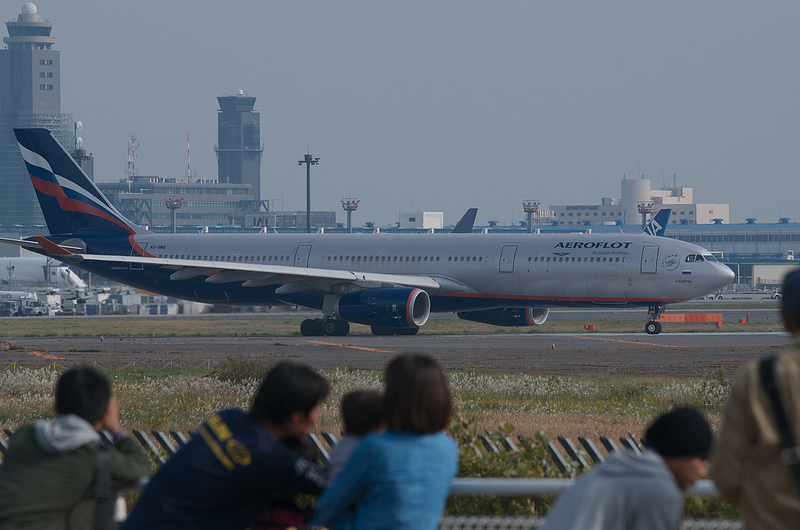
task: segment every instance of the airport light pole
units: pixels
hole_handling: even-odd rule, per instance
[[[184,198],[174,198],[170,197],[168,198],[164,198],[166,207],[170,210],[171,226],[171,231],[173,234],[176,233],[176,210],[181,208],[183,203]]]
[[[534,213],[538,211],[540,203],[541,202],[528,200],[523,202],[523,208],[527,215],[528,223],[528,233],[533,233],[533,217]]]
[[[644,230],[647,224],[647,219],[648,215],[652,213],[654,209],[654,203],[641,202],[637,205],[639,213],[642,215],[642,230]]]
[[[347,229],[348,233],[352,233],[352,227],[351,218],[352,212],[356,210],[359,203],[359,199],[349,198],[341,200],[343,209],[347,212]]]
[[[310,180],[310,167],[319,163],[320,158],[313,158],[311,154],[306,154],[303,160],[298,161],[298,165],[302,165],[305,164],[307,169],[306,173],[307,195],[307,209],[306,207],[307,218],[306,222],[307,228],[307,233],[311,233],[311,203]]]

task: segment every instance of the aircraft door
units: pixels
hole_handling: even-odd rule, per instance
[[[135,241],[131,249],[131,257],[138,257],[146,255],[145,251],[148,243],[135,243]],[[142,263],[129,263],[129,270],[143,270],[144,267]],[[141,248],[141,252],[136,251]]]
[[[298,245],[296,252],[294,266],[304,268],[308,266],[310,252],[312,247],[311,245]]]
[[[499,272],[504,273],[510,273],[514,272],[514,266],[515,256],[517,251],[518,245],[505,245],[502,249],[500,258],[499,267]]]
[[[657,271],[657,260],[660,247],[656,245],[645,245],[642,251],[641,266],[640,271],[644,274],[655,274]]]

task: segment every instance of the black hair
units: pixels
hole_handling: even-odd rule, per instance
[[[341,405],[341,410],[346,433],[357,436],[363,436],[380,427],[381,422],[382,394],[376,390],[360,390],[349,392],[343,397]]]
[[[328,396],[329,386],[326,380],[307,365],[289,362],[283,362],[277,364],[272,368],[263,381],[254,398],[250,411],[251,415],[257,419],[278,426],[283,425],[294,413],[299,412],[307,415]]]
[[[787,274],[784,279],[781,302],[781,308],[784,318],[788,325],[794,327],[794,330],[789,330],[796,333],[800,331],[800,268]]]
[[[75,414],[93,425],[103,417],[111,396],[111,389],[108,381],[102,373],[92,367],[78,367],[69,370],[60,376],[56,385],[55,396],[55,405],[58,414]]]

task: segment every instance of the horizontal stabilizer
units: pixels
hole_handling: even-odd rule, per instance
[[[41,236],[34,236],[34,239],[48,255],[55,256],[63,256],[72,255],[72,252],[71,252],[46,238]]]

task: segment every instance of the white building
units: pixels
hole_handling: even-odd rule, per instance
[[[669,224],[710,224],[719,223],[728,224],[730,220],[729,204],[694,203],[692,187],[668,187],[657,190],[650,189],[650,179],[622,179],[621,184],[622,199],[603,198],[600,205],[565,205],[549,206],[554,213],[554,219],[565,225],[630,224],[639,224],[642,220],[638,209],[641,203],[653,203],[653,214],[663,208],[672,208]]]
[[[399,228],[441,229],[444,227],[444,216],[443,212],[400,212]]]

